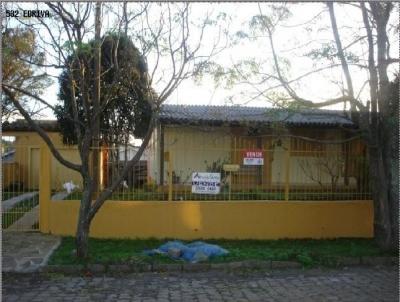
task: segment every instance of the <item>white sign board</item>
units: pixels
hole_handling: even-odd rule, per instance
[[[220,187],[221,177],[220,173],[195,172],[193,173],[192,174],[192,193],[203,194],[219,194],[220,190]]]
[[[263,165],[264,163],[263,158],[244,158],[243,160],[243,164],[246,165]]]

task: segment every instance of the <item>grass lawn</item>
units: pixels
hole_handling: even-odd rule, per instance
[[[334,265],[336,257],[349,257],[372,256],[395,255],[395,253],[382,253],[373,241],[369,239],[337,239],[335,240],[270,240],[266,241],[258,240],[208,240],[205,242],[218,244],[229,251],[229,255],[212,259],[211,262],[229,262],[247,260],[292,260],[300,262],[305,266],[326,265]],[[64,237],[60,246],[51,257],[49,264],[58,265],[72,264],[95,263],[109,264],[116,263],[173,263],[177,262],[165,256],[158,255],[155,257],[146,256],[142,254],[142,250],[155,248],[167,241],[154,239],[142,240],[122,240],[100,239],[90,239],[90,256],[88,260],[84,262],[80,262],[75,258],[73,250],[75,249],[74,238],[70,237]]]

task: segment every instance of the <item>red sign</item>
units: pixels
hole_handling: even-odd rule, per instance
[[[263,155],[263,151],[259,149],[255,149],[251,150],[246,150],[244,151],[243,160],[243,164],[246,165],[263,165],[263,159],[264,161]]]
[[[244,156],[246,158],[263,158],[263,154],[262,150],[258,150],[257,149],[253,150],[246,150]]]

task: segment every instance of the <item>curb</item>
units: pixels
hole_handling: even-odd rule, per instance
[[[40,269],[40,272],[51,273],[62,273],[66,274],[87,273],[92,274],[115,273],[133,273],[154,272],[158,273],[173,272],[193,272],[216,271],[228,271],[248,269],[264,269],[268,270],[293,269],[299,269],[303,267],[301,263],[294,261],[273,261],[269,260],[265,261],[249,260],[243,261],[220,263],[172,263],[134,264],[90,264],[86,266],[82,265],[48,265]],[[335,267],[362,266],[377,266],[398,265],[399,261],[398,257],[341,257],[337,259]]]

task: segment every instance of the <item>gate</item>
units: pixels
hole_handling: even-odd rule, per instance
[[[20,144],[14,137],[3,137],[2,168],[2,230],[11,231],[39,231],[39,173],[40,159],[39,154],[40,149],[38,146],[24,145]]]

